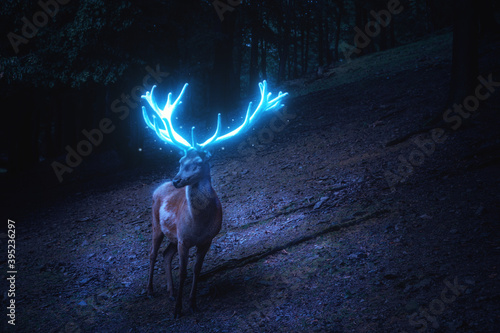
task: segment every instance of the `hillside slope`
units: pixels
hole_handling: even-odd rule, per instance
[[[148,298],[145,293],[151,230],[151,195],[156,187],[176,172],[176,163],[165,163],[165,154],[157,154],[143,167],[70,185],[20,216],[17,240],[20,278],[17,285],[18,331],[63,332],[378,332],[495,332],[500,326],[500,237],[500,183],[499,92],[493,93],[457,130],[432,128],[394,145],[387,144],[425,127],[429,117],[441,112],[449,81],[451,36],[447,34],[356,60],[327,72],[322,78],[292,82],[286,87],[290,93],[282,124],[270,117],[244,139],[248,143],[243,151],[237,141],[214,153],[212,165],[213,183],[224,208],[223,229],[208,253],[199,290],[199,313],[173,320],[173,302],[167,298],[161,259],[157,264],[156,297]],[[480,72],[500,82],[500,44],[494,43],[482,47]]]

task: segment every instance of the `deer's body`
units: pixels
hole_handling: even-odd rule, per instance
[[[189,189],[189,196],[195,196],[198,189],[191,187],[193,186],[178,189],[174,187],[172,182],[167,182],[156,189],[153,195],[153,228],[159,228],[169,241],[175,243],[180,242],[190,247],[205,243],[212,240],[219,231],[221,226],[222,211],[220,202],[213,188],[213,202],[207,208],[192,215],[192,209],[187,198]]]
[[[181,160],[181,167],[179,172],[172,182],[168,182],[157,188],[153,195],[153,233],[152,248],[150,256],[150,267],[148,287],[148,293],[153,294],[153,278],[154,266],[159,248],[165,235],[169,241],[167,248],[164,253],[166,265],[167,279],[167,287],[170,297],[174,297],[171,268],[171,261],[176,252],[179,251],[179,288],[176,301],[175,316],[180,316],[182,307],[182,291],[186,276],[189,250],[192,246],[197,246],[197,256],[194,269],[193,282],[190,297],[191,309],[196,310],[196,288],[203,261],[213,239],[221,229],[222,215],[221,203],[211,185],[210,170],[208,163],[204,158],[204,154],[191,150]]]

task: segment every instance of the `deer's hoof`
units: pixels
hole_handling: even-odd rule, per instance
[[[174,301],[175,301],[176,297],[176,295],[175,290],[169,291],[167,289],[167,292],[169,296],[168,295],[169,299],[169,300]]]
[[[192,305],[191,304],[190,309],[191,314],[199,313],[200,311],[200,310],[196,305]]]
[[[181,309],[179,309],[176,307],[174,311],[174,319],[180,319],[178,318],[182,317],[182,313]]]

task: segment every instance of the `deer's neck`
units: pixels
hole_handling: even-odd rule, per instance
[[[206,211],[214,208],[215,196],[215,192],[212,187],[210,175],[208,175],[199,182],[195,184],[186,187],[186,195],[192,215],[195,219],[200,216],[207,216]]]

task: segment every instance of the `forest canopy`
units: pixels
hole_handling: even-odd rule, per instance
[[[285,81],[322,73],[326,66],[336,66],[357,57],[413,41],[433,32],[449,27],[452,23],[452,1],[376,0],[318,0],[306,1],[284,0],[240,1],[206,0],[168,1],[122,1],[117,4],[100,0],[45,0],[25,2],[9,0],[3,2],[0,23],[4,32],[0,48],[1,95],[9,103],[16,103],[24,112],[15,116],[15,124],[2,132],[15,140],[3,140],[1,167],[15,170],[64,155],[66,146],[73,145],[82,138],[82,129],[97,128],[102,118],[120,116],[112,110],[112,105],[129,108],[127,116],[113,134],[114,140],[100,149],[115,149],[124,160],[132,158],[143,140],[145,130],[140,115],[138,95],[157,83],[161,92],[176,91],[187,81],[190,85],[183,112],[189,117],[205,120],[220,112],[227,118],[241,107],[241,99],[254,98],[258,90],[257,83],[265,79],[274,87]],[[164,75],[158,80],[145,80],[147,74],[154,76]],[[136,86],[142,87],[129,97]]]

